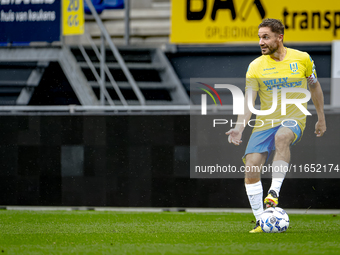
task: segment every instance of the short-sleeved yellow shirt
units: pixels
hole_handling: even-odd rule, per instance
[[[274,60],[268,55],[262,55],[250,63],[246,76],[246,91],[251,88],[253,91],[257,91],[261,102],[261,110],[267,110],[272,107],[273,88],[277,88],[278,103],[276,109],[272,114],[266,115],[257,115],[255,126],[253,132],[270,129],[271,128],[280,125],[282,121],[288,119],[296,121],[303,132],[305,128],[306,118],[305,114],[296,106],[293,104],[287,104],[286,109],[286,115],[281,115],[281,88],[300,88],[307,89],[307,78],[313,76],[315,80],[317,76],[314,63],[308,53],[288,48],[286,48],[287,52],[285,57],[283,60],[278,62]],[[286,97],[288,99],[305,98],[305,93],[287,93]],[[307,102],[302,105],[307,108]]]

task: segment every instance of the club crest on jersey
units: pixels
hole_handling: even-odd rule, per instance
[[[297,62],[294,62],[290,64],[290,68],[292,72],[297,72],[298,68],[298,66]]]

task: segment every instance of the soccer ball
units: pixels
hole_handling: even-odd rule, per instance
[[[282,209],[278,207],[273,207],[266,209],[262,214],[260,220],[260,225],[264,233],[280,233],[284,232],[288,229],[289,223],[289,218],[287,213]]]

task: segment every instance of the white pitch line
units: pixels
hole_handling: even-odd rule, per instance
[[[206,208],[190,208],[186,209],[186,212],[199,213],[205,213],[209,212],[214,213],[220,213],[224,212],[225,213],[252,213],[252,210],[247,208],[226,208],[222,209]],[[340,214],[340,209],[283,209],[289,214]]]
[[[250,208],[173,208],[139,207],[101,207],[81,206],[79,207],[75,206],[71,207],[63,206],[0,206],[0,208],[10,210],[40,211],[69,211],[78,210],[106,211],[129,212],[175,212],[179,211],[191,213],[250,213],[252,212]],[[285,209],[288,214],[340,214],[340,209]]]

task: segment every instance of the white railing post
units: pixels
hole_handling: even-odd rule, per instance
[[[331,97],[331,106],[334,107],[340,107],[340,41],[333,41],[332,46],[332,64],[331,69],[331,91],[330,89]]]

